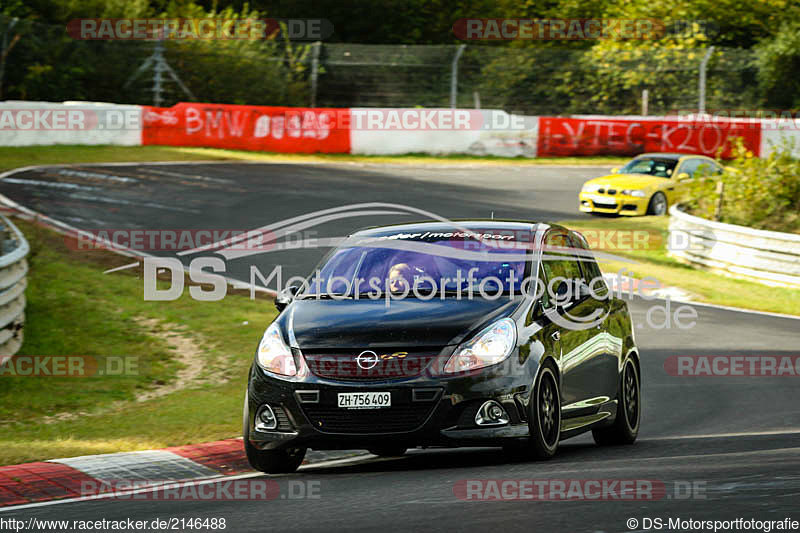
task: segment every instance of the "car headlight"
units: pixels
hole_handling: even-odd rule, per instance
[[[585,183],[582,188],[582,192],[596,192],[600,187],[599,185],[595,184]]]
[[[284,342],[278,324],[274,323],[268,327],[263,336],[258,347],[257,358],[258,364],[265,370],[277,374],[288,376],[293,376],[297,374],[297,369],[290,349]]]
[[[646,194],[644,191],[635,189],[626,189],[621,191],[623,195],[625,195],[637,197],[642,197],[642,198],[646,196]]]
[[[456,351],[449,359],[444,368],[444,373],[458,373],[477,369],[497,364],[508,358],[516,344],[517,333],[514,321],[509,318],[504,318],[490,325],[467,342],[459,346]]]

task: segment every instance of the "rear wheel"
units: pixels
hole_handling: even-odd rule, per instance
[[[530,441],[531,449],[535,457],[545,459],[552,457],[556,452],[560,437],[561,413],[558,381],[554,372],[549,365],[544,365],[541,370],[537,379],[530,405]]]
[[[306,448],[288,448],[277,450],[260,450],[251,444],[249,438],[249,419],[247,397],[245,394],[245,403],[243,411],[243,434],[244,448],[248,461],[252,468],[259,471],[270,474],[294,472],[298,468],[302,462],[306,453]]]
[[[396,446],[381,446],[379,447],[368,448],[368,452],[375,455],[382,457],[398,457],[404,455],[408,449],[406,447]]]
[[[664,194],[660,192],[656,192],[651,198],[648,206],[647,215],[653,215],[660,216],[666,214],[667,210],[667,200]]]
[[[595,442],[600,445],[632,444],[636,439],[638,435],[641,412],[640,383],[637,368],[632,360],[628,359],[625,364],[619,388],[618,397],[617,415],[613,425],[607,428],[597,429],[592,431]]]

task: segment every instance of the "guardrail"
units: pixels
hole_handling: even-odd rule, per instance
[[[732,277],[756,281],[767,285],[800,288],[800,235],[760,230],[736,225],[711,221],[690,215],[680,210],[679,205],[673,205],[669,210],[670,218],[669,228],[671,236],[680,233],[689,236],[692,245],[670,246],[669,254],[679,260],[693,265]]]
[[[23,337],[25,298],[24,292],[27,285],[26,275],[28,271],[28,265],[25,258],[30,250],[28,242],[16,226],[6,217],[0,215],[0,363],[16,354],[22,345]]]

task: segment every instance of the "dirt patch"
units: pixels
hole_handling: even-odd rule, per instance
[[[141,402],[158,398],[200,382],[200,375],[205,365],[203,354],[199,342],[189,336],[185,326],[177,326],[173,324],[162,325],[157,319],[142,319],[134,320],[138,324],[146,328],[151,335],[161,339],[166,342],[176,359],[183,367],[177,371],[176,379],[172,382],[141,393],[136,395],[135,401]]]
[[[168,323],[163,323],[155,319],[136,318],[135,322],[147,330],[148,334],[164,341],[181,367],[177,372],[175,379],[168,383],[158,384],[153,388],[136,394],[133,402],[143,402],[162,397],[186,388],[207,382],[201,376],[203,370],[207,365],[202,349],[204,343],[194,335],[189,333],[186,327]],[[128,405],[131,401],[118,401],[112,403],[106,408],[99,411],[90,412],[84,411],[59,413],[41,418],[42,423],[49,423],[75,419],[80,417],[91,416],[114,411]]]

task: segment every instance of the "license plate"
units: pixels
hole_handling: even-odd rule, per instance
[[[590,195],[589,197],[593,202],[594,204],[599,205],[615,206],[617,205],[615,200],[604,196],[596,195]]]
[[[338,407],[348,409],[371,409],[386,408],[391,406],[391,392],[358,392],[356,393],[338,393]]]

